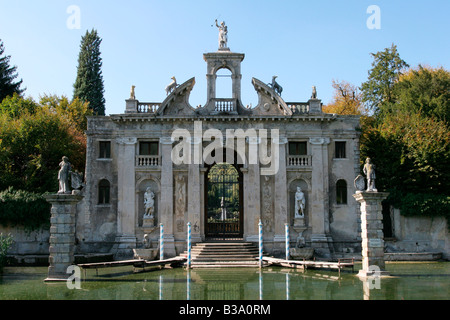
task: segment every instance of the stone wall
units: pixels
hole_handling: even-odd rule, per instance
[[[394,209],[392,218],[393,222],[393,227],[394,239],[385,239],[386,252],[442,252],[442,259],[450,259],[450,240],[449,231],[446,219],[443,217],[436,217],[432,218],[428,217],[406,217],[402,215],[398,209]]]

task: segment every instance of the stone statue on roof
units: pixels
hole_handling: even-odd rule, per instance
[[[227,35],[228,31],[227,30],[227,26],[226,26],[224,21],[222,21],[220,25],[218,24],[217,19],[215,21],[216,25],[219,29],[219,50],[222,49],[227,49],[227,39],[228,41]]]

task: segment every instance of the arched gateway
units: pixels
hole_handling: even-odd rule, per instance
[[[217,163],[209,167],[208,171],[205,175],[205,237],[209,240],[223,240],[230,239],[234,240],[243,238],[243,181],[242,174],[237,165],[232,164],[226,163]]]

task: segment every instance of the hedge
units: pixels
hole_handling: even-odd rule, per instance
[[[29,232],[43,228],[47,230],[50,226],[50,213],[51,205],[45,199],[42,194],[39,194],[21,190],[14,190],[12,187],[0,192],[0,225],[13,227],[22,226],[25,230]]]

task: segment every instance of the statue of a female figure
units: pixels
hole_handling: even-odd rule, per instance
[[[71,165],[68,160],[67,156],[63,156],[61,161],[59,165],[60,167],[58,174],[59,187],[58,194],[69,194],[71,193],[69,185],[69,175],[71,171]]]
[[[300,218],[304,217],[305,199],[304,193],[302,191],[300,186],[298,186],[297,189],[297,191],[295,195],[295,218]]]
[[[154,209],[154,194],[151,190],[149,186],[146,190],[146,191],[144,194],[144,201],[145,211],[144,218],[155,218],[153,217]]]
[[[226,26],[224,21],[222,21],[220,25],[218,24],[217,19],[215,21],[216,25],[219,29],[219,49],[223,49],[227,48],[227,26]]]

